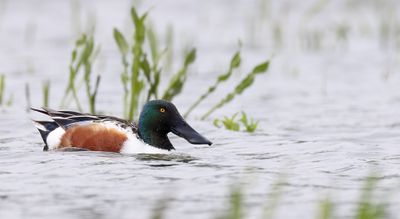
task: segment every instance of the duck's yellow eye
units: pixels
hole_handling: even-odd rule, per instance
[[[165,108],[160,108],[160,112],[163,113],[165,112]]]

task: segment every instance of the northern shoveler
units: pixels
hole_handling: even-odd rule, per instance
[[[32,108],[33,111],[39,112],[50,116],[53,121],[33,121],[37,129],[38,129],[45,144],[44,150],[74,148],[78,148],[83,150],[102,151],[125,153],[163,153],[175,149],[166,135],[171,132],[185,139],[192,144],[206,144],[211,145],[212,143],[187,124],[173,104],[169,102],[161,100],[154,100],[146,103],[140,115],[138,124],[129,122],[119,118],[108,116],[85,114],[72,111],[58,111],[45,108],[40,109]]]

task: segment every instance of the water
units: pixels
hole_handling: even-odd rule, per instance
[[[215,143],[212,147],[191,145],[171,135],[176,151],[168,156],[125,155],[93,152],[43,152],[41,139],[29,120],[35,116],[25,112],[27,104],[24,94],[25,83],[29,82],[32,106],[42,105],[41,84],[46,79],[52,80],[50,106],[58,109],[65,84],[70,53],[77,31],[96,23],[96,38],[102,49],[96,71],[102,73],[104,79],[100,88],[98,110],[118,116],[121,112],[120,106],[121,90],[119,84],[120,58],[112,37],[112,28],[117,27],[128,32],[130,2],[88,1],[0,1],[0,72],[7,74],[6,100],[13,95],[13,105],[2,108],[0,116],[0,218],[148,218],[161,200],[168,200],[169,205],[165,218],[213,218],[227,207],[231,184],[241,183],[246,194],[246,213],[249,218],[259,218],[273,186],[283,176],[285,180],[282,197],[275,218],[312,218],[316,216],[319,202],[328,196],[337,204],[336,213],[343,218],[351,216],[365,178],[372,171],[379,172],[379,187],[381,200],[389,202],[390,218],[399,218],[396,214],[400,206],[398,189],[400,176],[400,113],[399,64],[400,38],[396,30],[399,26],[399,4],[395,1],[315,1],[203,1],[198,3],[185,1],[159,1],[139,2],[141,11],[151,9],[150,16],[153,26],[164,36],[167,25],[173,25],[176,46],[174,68],[179,68],[183,49],[195,45],[198,49],[198,58],[182,95],[173,101],[183,113],[193,101],[193,96],[200,95],[216,74],[225,71],[231,56],[237,48],[238,40],[242,41],[243,65],[232,81],[237,82],[251,67],[267,58],[273,59],[269,73],[259,77],[253,87],[233,103],[212,115],[218,117],[243,110],[261,122],[256,133],[231,132],[213,127],[211,122],[197,119],[232,86],[224,86],[193,113],[187,121],[201,133]],[[345,38],[340,30],[344,25],[349,29]]]

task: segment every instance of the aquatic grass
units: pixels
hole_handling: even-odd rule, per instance
[[[230,191],[228,209],[221,215],[215,218],[220,219],[242,219],[246,218],[246,210],[245,195],[243,191],[243,187],[237,183],[236,185],[232,186]],[[261,219],[273,219],[275,212],[279,206],[279,202],[282,196],[283,192],[284,183],[286,182],[286,175],[283,174],[279,176],[277,181],[273,184],[270,190],[269,196],[267,196],[267,200],[264,206],[261,210],[262,210]]]
[[[75,37],[82,33],[81,32],[82,27],[81,20],[81,5],[79,0],[71,0],[70,2],[71,20],[72,18],[71,22],[72,26],[71,27],[73,33]]]
[[[0,74],[0,106],[4,106],[4,105],[8,106],[12,105],[13,101],[13,95],[11,94],[8,99],[9,100],[5,101],[6,85],[6,76],[4,74]]]
[[[361,192],[356,205],[353,209],[352,215],[347,218],[358,219],[385,219],[389,218],[386,201],[378,200],[377,201],[374,195],[377,190],[377,184],[380,178],[370,174],[366,179],[364,184],[360,191]],[[226,209],[210,218],[219,219],[243,219],[247,218],[248,209],[246,207],[245,193],[243,191],[243,187],[239,183],[231,185]],[[261,210],[261,214],[259,218],[264,219],[271,219],[276,218],[275,215],[276,210],[280,207],[279,203],[284,193],[284,186],[287,184],[286,175],[281,175],[276,182],[272,186],[269,193],[266,197],[266,201],[261,209],[259,208],[255,209],[256,211]],[[317,210],[316,219],[336,219],[337,209],[332,198],[327,197],[318,203],[316,210]],[[153,209],[151,219],[160,219],[164,218],[170,204],[169,199],[163,198],[158,201]]]
[[[260,14],[260,18],[261,20],[265,20],[271,16],[271,1],[269,0],[260,0],[259,5]]]
[[[269,63],[268,59],[267,61],[261,63],[253,68],[253,70],[249,73],[247,75],[235,88],[232,92],[229,93],[221,100],[202,116],[201,119],[203,120],[207,118],[216,110],[220,108],[230,102],[238,95],[240,95],[248,88],[254,83],[255,77],[259,74],[265,73],[268,70],[270,61]]]
[[[229,206],[226,212],[225,212],[219,216],[216,217],[216,219],[240,219],[244,218],[244,195],[242,191],[242,188],[238,185],[234,185],[231,189],[229,197]]]
[[[92,90],[92,84],[91,79],[93,63],[97,55],[93,36],[91,36],[86,38],[86,40],[80,61],[82,64],[84,68],[84,82],[86,93],[88,99],[90,112],[95,115],[96,111],[95,105],[96,103],[96,99],[100,82],[101,78],[100,75],[97,75],[96,78],[94,85],[94,87]]]
[[[128,57],[129,47],[128,43],[123,35],[118,29],[114,28],[113,32],[114,38],[120,51],[123,68],[122,73],[121,71],[120,77],[124,95],[123,96],[123,113],[125,117],[128,117],[128,107],[127,109],[128,103],[129,91],[128,87],[129,79],[129,75],[128,71],[129,67]]]
[[[257,129],[259,121],[254,121],[254,119],[252,118],[248,118],[247,114],[246,113],[242,111],[242,116],[240,120],[241,124],[242,123],[246,130],[246,132],[252,133],[253,132]]]
[[[31,100],[30,87],[29,83],[25,83],[25,93],[26,107],[26,111],[29,112],[31,107]]]
[[[276,22],[272,25],[271,29],[273,41],[274,49],[279,49],[283,47],[283,30],[281,24],[277,22]]]
[[[169,202],[167,198],[163,198],[158,201],[152,211],[152,216],[149,218],[154,219],[163,219],[166,211],[167,210],[169,206]]]
[[[6,103],[6,106],[11,106],[13,104],[14,100],[14,95],[12,94],[11,93]]]
[[[240,50],[233,55],[233,56],[230,63],[229,68],[226,73],[219,75],[217,79],[212,86],[209,87],[207,91],[203,94],[190,106],[188,110],[184,115],[184,117],[186,117],[204,100],[211,94],[215,91],[220,84],[228,80],[232,74],[234,69],[236,69],[240,67],[241,61]]]
[[[274,218],[274,215],[279,206],[279,201],[281,200],[283,193],[283,188],[285,184],[286,180],[287,182],[286,174],[283,174],[279,175],[278,180],[273,184],[271,190],[270,188],[270,193],[264,206],[261,219],[270,219]]]
[[[349,36],[348,36],[350,31],[350,27],[347,24],[343,23],[344,24],[340,24],[336,26],[336,36],[339,42],[340,41],[345,42],[347,41]]]
[[[231,117],[226,117],[225,115],[223,119],[215,119],[213,123],[215,127],[221,128],[221,122],[227,130],[238,131],[240,131],[240,125],[238,121],[236,121],[236,117],[238,113],[236,113]]]
[[[75,43],[75,47],[72,52],[71,54],[71,58],[69,66],[69,73],[68,84],[66,89],[64,93],[64,97],[62,98],[61,107],[62,108],[64,108],[66,104],[68,98],[71,93],[72,97],[75,101],[77,107],[79,111],[83,111],[78,97],[76,83],[76,77],[78,73],[78,68],[80,68],[81,63],[78,61],[77,63],[78,50],[84,43],[86,36],[87,35],[82,35],[81,37],[77,39]],[[77,62],[76,64],[74,63]]]
[[[383,219],[388,218],[386,201],[378,200],[374,199],[374,193],[377,189],[378,177],[371,175],[368,176],[362,189],[360,189],[361,193],[356,207],[351,218],[356,219]],[[245,204],[244,195],[240,186],[234,186],[230,193],[229,204],[228,210],[223,215],[215,218],[222,219],[237,219],[246,218],[244,214],[245,210]],[[271,189],[268,202],[266,202],[261,219],[273,219],[275,210],[279,207],[279,201],[283,193],[283,186],[285,181],[285,177],[281,177]],[[315,219],[335,219],[335,205],[331,198],[327,198],[320,202],[318,208],[317,207],[318,213]]]
[[[76,58],[76,50],[73,50],[71,57],[71,63],[69,67],[69,73],[68,84],[61,102],[61,108],[62,108],[66,107],[68,100],[69,94],[72,94],[72,97],[75,101],[77,107],[79,111],[82,111],[82,108],[78,97],[76,85],[76,77],[77,73],[74,69],[72,65]]]
[[[171,100],[176,96],[181,93],[183,86],[186,81],[187,77],[187,72],[190,65],[195,61],[196,57],[196,49],[192,48],[185,56],[184,62],[182,67],[171,79],[167,88],[164,92],[162,99],[169,101],[173,101]]]
[[[160,64],[169,65],[168,62],[172,62],[171,57],[173,50],[172,46],[173,40],[173,32],[172,28],[167,28],[167,48],[160,50],[159,45],[159,38],[155,31],[150,26],[146,24],[146,18],[149,13],[139,14],[133,6],[131,9],[131,18],[134,28],[132,42],[126,37],[115,27],[113,33],[114,38],[121,56],[122,64],[121,81],[124,93],[123,101],[124,117],[131,121],[135,119],[141,101],[160,98],[171,102],[175,97],[181,94],[188,77],[189,67],[196,61],[196,48],[191,48],[185,51],[182,67],[168,80],[162,73],[164,67]],[[244,92],[253,82],[256,75],[265,72],[268,68],[269,60],[257,66],[236,87],[234,91],[228,94],[228,96],[210,110],[202,119],[206,118],[214,111],[232,100],[235,96]],[[234,70],[240,66],[241,61],[240,52],[236,52],[232,58],[228,71],[220,75],[204,94],[198,98],[185,115],[187,116],[222,83],[228,80]],[[244,118],[249,131],[255,130],[257,125],[248,121]],[[168,81],[164,92],[160,96],[160,87],[161,81]],[[162,58],[167,61],[162,62]]]
[[[246,113],[242,111],[241,113],[241,117],[242,118],[238,119],[237,118],[238,113],[233,114],[231,117],[224,116],[223,119],[214,119],[213,124],[217,127],[221,129],[222,125],[228,130],[236,131],[240,131],[242,126],[244,127],[244,131],[251,133],[255,131],[256,130],[258,125],[258,121],[254,121],[254,119],[248,117]]]
[[[150,100],[152,96],[154,99],[158,99],[158,90],[160,83],[160,79],[162,68],[158,65],[160,65],[160,61],[163,56],[167,52],[168,48],[164,49],[165,50],[159,51],[158,39],[156,33],[150,26],[147,30],[147,38],[149,43],[152,61],[152,65],[150,67],[150,65],[147,61],[146,56],[143,63],[142,68],[145,72],[146,78],[148,79],[149,87],[147,95],[146,102]]]
[[[160,58],[158,40],[157,35],[154,29],[150,27],[148,27],[147,30],[147,35],[146,35],[148,40],[151,54],[152,60],[155,65],[158,65],[158,62]]]
[[[24,43],[26,47],[32,47],[32,46],[35,41],[35,39],[37,31],[37,24],[31,20],[25,26],[23,34]],[[31,61],[27,63],[28,67],[29,68],[26,69],[32,69],[33,71],[33,67],[30,67],[29,66],[34,64],[33,63],[32,61]],[[29,70],[28,72],[30,72]]]
[[[146,32],[145,21],[147,14],[139,15],[134,7],[132,7],[130,13],[132,22],[133,22],[135,30],[132,38],[133,40],[133,44],[129,45],[128,41],[118,29],[114,28],[114,38],[118,47],[122,57],[123,69],[121,76],[121,81],[123,86],[124,96],[124,117],[132,121],[137,113],[139,102],[139,98],[144,87],[145,86],[142,74],[147,74],[148,72],[141,74],[141,69],[147,67],[148,60],[144,57],[146,56],[143,47],[144,45]],[[132,57],[131,63],[128,61],[128,57]]]
[[[374,197],[375,191],[376,193],[378,180],[379,178],[374,175],[369,175],[365,180],[363,187],[360,191],[361,191],[359,199],[358,199],[356,208],[354,209],[354,213],[351,218],[358,219],[381,219],[388,218],[387,209],[387,205],[386,201],[378,200]],[[335,215],[335,206],[332,200],[328,198],[324,199],[326,200],[321,201],[318,211],[317,219],[332,219],[336,218]]]
[[[83,111],[78,95],[78,88],[77,83],[79,83],[77,77],[80,72],[82,72],[83,76],[81,80],[84,84],[89,107],[89,112],[95,114],[97,109],[95,108],[97,95],[101,77],[97,74],[93,89],[92,87],[92,72],[93,64],[96,58],[100,48],[96,46],[94,41],[94,37],[86,34],[82,34],[82,36],[75,42],[75,46],[71,54],[71,59],[69,67],[69,75],[68,84],[65,91],[64,96],[61,103],[61,107],[65,107],[68,101],[69,96],[74,100],[77,107],[79,111]]]
[[[49,107],[49,96],[50,86],[50,82],[49,80],[45,80],[47,81],[43,82],[42,86],[43,98],[43,106],[45,107]]]
[[[362,190],[363,191],[361,194],[358,202],[357,211],[354,217],[356,219],[378,219],[385,218],[387,214],[386,215],[387,204],[384,202],[377,202],[374,198],[374,193],[376,189],[378,181],[378,177],[371,175],[365,180],[365,184]]]
[[[306,11],[305,16],[305,22],[306,22],[317,15],[319,13],[329,4],[330,0],[318,0],[314,2],[310,8]]]
[[[0,74],[0,105],[3,105],[4,94],[5,90],[5,76],[4,74]]]
[[[334,217],[334,205],[331,199],[327,198],[326,199],[321,201],[319,204],[318,213],[316,218],[319,219],[333,219]]]
[[[322,47],[322,42],[324,37],[324,33],[322,31],[318,30],[308,30],[302,29],[300,33],[301,40],[301,44],[304,49],[311,51],[319,51]]]
[[[124,114],[125,118],[131,121],[135,119],[141,100],[149,100],[153,98],[158,99],[160,94],[160,85],[162,73],[161,60],[170,48],[160,50],[158,43],[158,36],[152,28],[146,24],[147,12],[140,16],[134,7],[131,10],[131,16],[134,27],[134,31],[131,44],[127,39],[118,29],[114,28],[114,38],[122,58],[123,69],[121,75],[121,81],[124,93]],[[189,66],[196,60],[196,49],[192,48],[185,56],[183,65],[177,73],[171,77],[168,84],[161,97],[162,99],[170,101],[175,97],[181,93],[187,78]],[[146,47],[148,44],[149,48]]]
[[[131,18],[133,22],[135,27],[134,36],[134,43],[132,48],[133,56],[132,64],[131,68],[130,87],[130,92],[128,116],[128,120],[133,120],[138,107],[139,97],[142,90],[143,90],[144,84],[143,80],[140,77],[140,71],[141,61],[143,54],[143,46],[145,39],[145,20],[148,14],[146,13],[140,16],[137,13],[133,6],[131,9]]]
[[[166,50],[164,65],[164,69],[168,72],[172,69],[172,66],[174,54],[174,49],[173,51],[174,45],[174,31],[173,26],[169,25],[167,27],[166,33],[166,37],[165,42],[167,47]]]

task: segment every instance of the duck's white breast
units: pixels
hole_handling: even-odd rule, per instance
[[[135,137],[137,136],[129,136],[128,139],[123,145],[120,151],[120,153],[125,154],[137,154],[141,153],[158,154],[166,154],[170,153],[168,150],[160,149],[147,144],[141,140],[137,138]]]

